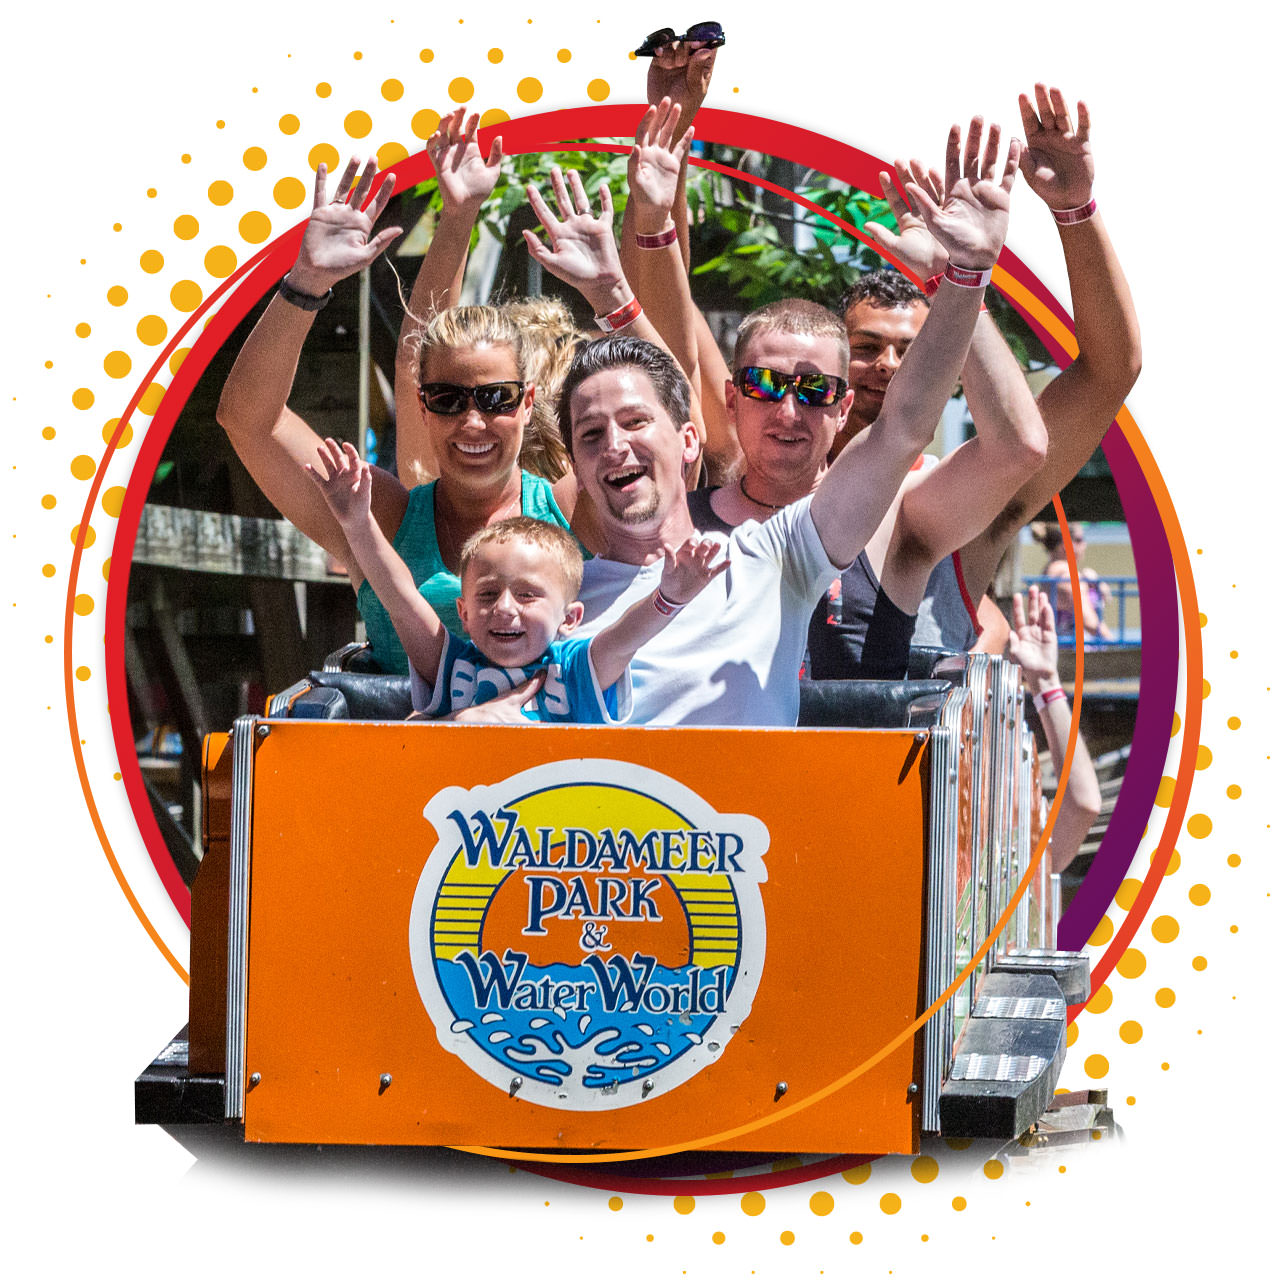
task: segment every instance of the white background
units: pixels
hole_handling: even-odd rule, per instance
[[[114,881],[85,810],[68,746],[59,638],[72,543],[87,487],[68,471],[73,455],[102,453],[101,426],[124,402],[101,368],[105,351],[120,346],[146,367],[131,328],[147,309],[174,319],[167,288],[184,274],[205,284],[199,256],[216,241],[237,247],[235,218],[248,207],[270,211],[278,233],[294,219],[270,203],[270,183],[292,172],[306,180],[305,149],[321,139],[342,147],[341,115],[358,106],[376,116],[375,137],[415,145],[406,122],[419,105],[447,109],[446,80],[466,74],[478,85],[474,105],[519,111],[582,103],[588,78],[608,79],[614,102],[640,98],[642,68],[624,57],[649,27],[705,15],[585,7],[574,16],[533,6],[250,5],[238,0],[202,9],[150,4],[29,6],[9,18],[3,99],[11,182],[3,219],[11,279],[4,309],[8,379],[3,547],[12,685],[5,745],[6,1253],[25,1272],[62,1276],[106,1263],[147,1271],[342,1274],[393,1267],[421,1274],[455,1265],[480,1275],[505,1264],[548,1275],[572,1268],[647,1275],[918,1274],[977,1266],[1053,1275],[1112,1274],[1141,1262],[1169,1276],[1260,1255],[1268,1235],[1269,1087],[1275,1043],[1262,938],[1275,927],[1269,864],[1271,665],[1261,643],[1274,633],[1274,594],[1261,573],[1276,458],[1269,222],[1277,209],[1269,41],[1236,4],[1134,10],[1113,4],[794,8],[720,14],[730,30],[709,103],[802,124],[880,154],[938,155],[950,119],[979,111],[1017,127],[1016,94],[1041,77],[1087,99],[1094,115],[1100,204],[1129,274],[1143,327],[1145,371],[1129,403],[1172,491],[1196,572],[1205,647],[1205,740],[1215,757],[1198,778],[1191,809],[1213,817],[1213,837],[1179,842],[1183,866],[1155,903],[1184,923],[1178,945],[1140,944],[1179,1002],[1168,1012],[1111,985],[1142,1014],[1143,1042],[1120,1050],[1113,1021],[1082,1030],[1113,1057],[1110,1088],[1128,1139],[1068,1158],[1068,1169],[991,1180],[958,1165],[928,1187],[884,1169],[865,1188],[828,1180],[837,1210],[820,1218],[807,1207],[813,1187],[769,1193],[766,1213],[748,1219],[734,1197],[700,1197],[692,1214],[635,1195],[611,1212],[607,1195],[442,1159],[368,1174],[193,1161],[161,1131],[132,1127],[132,1078],[185,1019],[186,989],[143,932]],[[93,672],[76,693],[89,770],[116,851],[163,937],[181,953],[182,927],[151,879],[114,784],[101,664],[102,566],[114,522],[97,512],[98,541],[83,570],[97,610],[77,624],[76,658]],[[1064,301],[1069,296],[1052,223],[1025,189],[1017,196],[1009,243]],[[228,179],[257,202],[215,210],[203,193],[213,179]],[[178,213],[195,212],[210,232],[184,247],[169,229]],[[532,74],[547,87],[537,107],[521,108],[514,83]],[[160,247],[172,264],[154,279],[137,268],[142,250]],[[272,156],[263,177],[247,175],[239,156],[254,144]],[[90,412],[71,409],[71,389],[88,384],[99,398]],[[392,112],[377,87],[393,75],[407,86]],[[114,311],[103,299],[117,282],[130,288],[130,305]],[[1188,905],[1193,879],[1213,889],[1207,908]],[[883,1215],[878,1193],[899,1189],[903,1211]],[[304,119],[293,141],[275,123],[287,111]],[[107,483],[124,484],[130,463],[123,454]],[[1194,981],[1188,959],[1197,951],[1211,963]],[[320,79],[335,86],[326,105],[313,92]]]

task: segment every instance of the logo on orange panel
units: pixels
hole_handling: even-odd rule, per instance
[[[632,1106],[680,1084],[717,1060],[749,1014],[765,957],[765,923],[760,894],[769,831],[752,815],[718,813],[691,789],[658,772],[609,760],[578,760],[533,768],[492,786],[446,789],[431,798],[423,813],[439,837],[418,882],[410,917],[410,954],[417,986],[442,1044],[497,1088],[543,1105],[576,1111]]]

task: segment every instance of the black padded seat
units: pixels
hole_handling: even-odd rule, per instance
[[[953,686],[946,680],[873,681],[867,680],[819,681],[801,680],[799,727],[896,728],[908,728],[920,723],[931,723],[943,699]]]
[[[295,699],[288,713],[290,718],[298,719],[398,721],[406,719],[412,709],[409,677],[404,675],[367,674],[353,671],[329,672],[312,671],[309,678],[314,686]]]
[[[958,651],[936,646],[913,645],[910,649],[907,672],[907,680],[947,679],[955,683],[963,683],[967,655]]]

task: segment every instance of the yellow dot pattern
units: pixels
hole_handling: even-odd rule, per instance
[[[812,1213],[818,1216],[825,1216],[831,1213],[835,1206],[834,1197],[827,1191],[818,1191],[811,1195],[809,1201],[809,1207]]]

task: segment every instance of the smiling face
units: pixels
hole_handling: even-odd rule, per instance
[[[517,406],[507,413],[482,413],[469,397],[464,412],[452,416],[423,411],[441,479],[464,485],[495,485],[510,479],[516,470],[526,422],[533,403],[535,389],[531,382]],[[438,347],[429,352],[422,374],[423,383],[445,382],[472,388],[489,383],[521,380],[513,352],[506,346],[483,345],[457,349]]]
[[[730,382],[726,390],[728,408],[736,427],[753,493],[771,502],[795,500],[810,492],[824,468],[826,457],[849,405],[849,394],[830,406],[802,405],[791,390],[777,402],[748,398]],[[756,333],[735,357],[737,367],[762,366],[786,374],[805,372],[843,376],[844,363],[840,340],[832,334],[792,333],[768,330]]]
[[[849,435],[869,426],[879,414],[883,404],[885,392],[907,349],[919,332],[928,314],[928,306],[922,301],[900,306],[880,307],[868,299],[861,299],[848,309],[845,318],[850,350],[849,383],[854,396],[849,417]]]
[[[640,368],[624,365],[589,376],[575,388],[570,399],[574,465],[582,488],[591,496],[599,514],[636,534],[657,533],[683,510],[686,520],[684,470],[698,458],[697,432],[691,423],[676,424],[663,407],[652,381]]]
[[[538,660],[553,640],[572,631],[582,619],[583,606],[573,598],[562,567],[547,549],[519,538],[490,542],[476,549],[462,576],[462,593],[457,605],[459,617],[470,638],[488,660],[504,668],[518,668]]]

